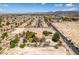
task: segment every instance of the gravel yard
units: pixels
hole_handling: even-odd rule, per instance
[[[11,55],[18,55],[16,54],[21,55],[44,55],[42,54],[47,55],[67,55],[67,52],[65,48],[63,47],[59,47],[59,49],[55,49],[54,47],[26,47],[22,49],[18,47],[14,48],[4,52],[3,54],[6,55],[4,54]]]

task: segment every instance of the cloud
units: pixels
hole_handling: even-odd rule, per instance
[[[54,4],[54,6],[63,6],[63,4]]]
[[[8,7],[8,5],[6,4],[1,4],[0,7]]]
[[[65,8],[61,11],[76,11],[77,9],[77,7],[74,7],[76,6],[71,3],[67,3],[69,4],[65,4]]]
[[[76,11],[78,9],[75,7],[71,7],[73,8],[66,8],[61,11]]]
[[[67,4],[64,6],[68,7],[72,7],[75,6],[71,3]]]

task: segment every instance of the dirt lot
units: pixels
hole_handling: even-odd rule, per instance
[[[75,45],[79,47],[79,21],[77,22],[65,22],[57,23],[53,23],[58,29],[59,27],[59,30],[63,32],[74,44],[77,44]]]
[[[11,49],[7,51],[3,51],[5,52],[2,54],[13,55],[18,55],[16,54],[23,55],[28,55],[26,54],[30,55],[28,54],[35,55],[42,55],[40,54],[49,55],[67,55],[68,53],[64,47],[60,47],[57,49],[56,49],[53,47],[29,47],[21,48],[17,47],[12,49]]]
[[[54,47],[49,47],[51,46],[45,47],[28,47],[26,46],[25,48],[21,48],[17,47],[7,50],[7,48],[3,53],[3,54],[10,55],[29,55],[29,54],[33,55],[31,54],[36,55],[42,55],[40,54],[47,55],[68,55],[73,54],[71,50],[71,54],[69,51],[69,49],[63,41],[61,42],[63,42],[62,45],[63,46],[61,46],[57,49]],[[53,32],[52,33],[56,32],[52,29],[50,28],[16,28],[15,31],[12,32],[13,36],[15,34],[17,34],[23,31],[28,31],[28,30],[38,33],[38,37],[39,35],[41,38],[42,32],[45,30]],[[52,44],[54,44],[53,42]],[[62,39],[62,38],[61,37],[61,39]]]

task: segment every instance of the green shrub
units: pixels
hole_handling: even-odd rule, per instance
[[[1,38],[3,39],[8,36],[7,32],[6,32],[2,34]]]
[[[7,20],[6,25],[9,25],[11,23],[8,21]]]
[[[25,47],[25,43],[24,43],[20,45],[20,48],[24,48]]]
[[[19,40],[16,36],[15,40],[11,40],[10,43],[10,48],[14,48],[18,43]]]
[[[1,38],[4,39],[6,37],[2,35]]]
[[[10,42],[10,48],[14,48],[16,45],[15,41],[13,40],[11,41]]]
[[[57,31],[52,38],[52,41],[57,42],[59,41],[60,37],[59,33]]]
[[[37,42],[36,38],[35,37],[27,39],[30,41],[28,42],[34,43],[32,42]]]
[[[27,31],[26,36],[26,38],[30,38],[35,37],[35,34],[36,33],[32,32]]]
[[[35,34],[37,33],[27,31],[26,35],[26,39],[30,41],[28,42],[34,42]]]
[[[53,32],[43,31],[43,34],[46,36],[48,36],[49,34],[53,34],[51,33]]]
[[[8,35],[6,31],[5,33],[2,34],[7,37]]]
[[[29,42],[32,42],[33,40],[33,38],[29,38]]]
[[[39,37],[38,39],[35,35],[35,38],[34,36],[32,42],[39,42]]]

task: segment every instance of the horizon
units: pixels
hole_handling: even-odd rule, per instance
[[[0,3],[0,13],[3,14],[16,14],[29,13],[43,13],[50,12],[63,11],[79,11],[79,4],[78,3],[74,4],[76,3]]]

